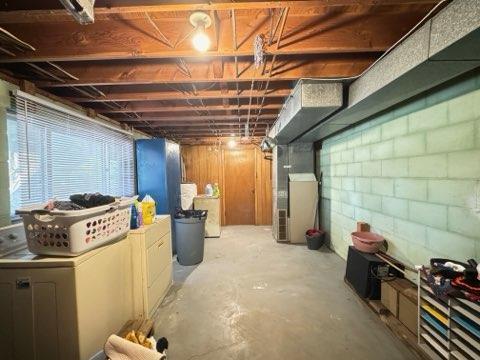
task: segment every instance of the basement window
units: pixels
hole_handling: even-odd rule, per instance
[[[78,193],[97,192],[118,196],[129,196],[135,193],[134,176],[134,147],[133,138],[127,134],[101,125],[71,112],[60,112],[58,105],[51,109],[44,102],[40,103],[18,95],[12,95],[12,105],[7,115],[7,121],[10,193],[10,212],[13,217],[16,209],[31,204],[44,202],[50,199],[67,199],[71,194]]]

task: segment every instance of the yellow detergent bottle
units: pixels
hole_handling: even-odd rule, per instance
[[[218,197],[220,197],[220,191],[218,183],[215,183],[213,189],[213,196]]]
[[[156,209],[155,202],[151,196],[147,194],[144,198],[141,203],[142,207],[143,222],[145,225],[149,225],[153,223],[155,218],[156,213]]]

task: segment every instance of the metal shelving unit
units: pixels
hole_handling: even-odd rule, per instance
[[[463,299],[448,297],[445,301],[436,297],[419,271],[418,276],[418,341],[419,345],[432,359],[439,360],[445,359],[450,360],[480,360],[480,305]]]

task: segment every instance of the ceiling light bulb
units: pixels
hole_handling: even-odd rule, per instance
[[[227,146],[230,148],[235,148],[237,144],[235,140],[233,139],[232,139],[228,141]]]
[[[206,33],[205,34],[205,29],[209,28],[212,24],[212,20],[210,16],[206,13],[201,11],[196,11],[191,14],[189,18],[190,24],[195,28],[194,33],[192,39],[193,45],[196,50],[200,52],[206,52],[210,47],[211,43],[210,39]]]
[[[205,32],[205,28],[204,25],[198,25],[198,26],[192,39],[193,45],[195,49],[201,52],[206,52],[209,48],[211,43],[209,38]]]

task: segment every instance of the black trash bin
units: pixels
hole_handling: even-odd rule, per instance
[[[174,222],[176,237],[176,241],[177,261],[182,265],[188,266],[197,264],[203,261],[204,251],[205,227],[205,221],[207,217],[207,210],[180,210],[175,213]]]
[[[311,235],[306,234],[305,237],[306,237],[307,245],[308,249],[313,250],[317,250],[324,244],[325,240],[325,234],[322,230]]]

